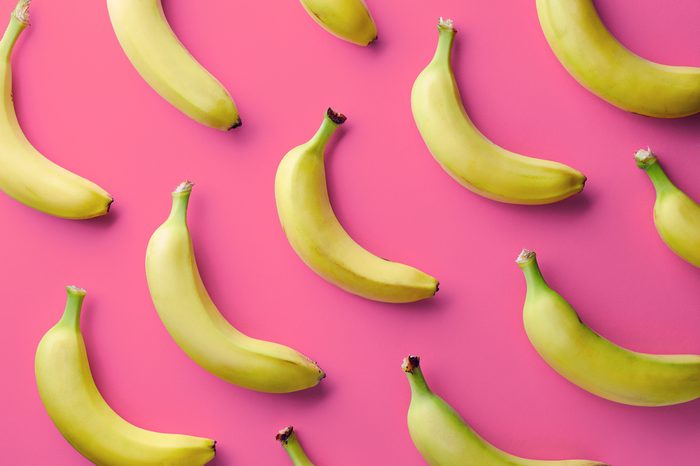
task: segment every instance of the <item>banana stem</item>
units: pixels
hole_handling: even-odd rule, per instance
[[[186,221],[187,210],[190,196],[194,184],[189,181],[184,181],[172,192],[172,205],[169,219],[174,219],[182,221]]]
[[[410,355],[403,359],[402,368],[407,376],[413,397],[414,396],[427,393],[431,393],[420,367],[420,357],[416,356]]]
[[[277,433],[276,438],[280,442],[295,466],[313,466],[313,464],[303,449],[292,426],[288,426]]]
[[[644,170],[650,178],[658,195],[668,190],[675,187],[664,171],[658,162],[657,158],[649,148],[638,150],[635,154],[635,159],[638,167]]]
[[[80,318],[83,301],[86,295],[86,290],[75,286],[66,286],[67,295],[68,295],[64,312],[58,324],[58,325],[67,326],[79,332],[80,327]]]
[[[520,254],[516,260],[516,262],[523,271],[526,280],[528,291],[537,289],[541,286],[548,286],[545,281],[538,264],[536,254],[534,251],[524,249]]]
[[[438,25],[439,35],[439,39],[437,48],[432,62],[438,62],[447,63],[449,67],[451,60],[451,54],[456,30],[454,29],[452,20],[444,20],[441,17]]]
[[[12,13],[10,21],[4,34],[0,42],[0,55],[5,59],[9,61],[11,54],[15,44],[23,30],[28,26],[29,16],[28,10],[29,6],[29,0],[20,0]]]
[[[317,146],[322,151],[325,147],[332,136],[340,125],[341,125],[346,121],[346,117],[339,113],[334,112],[331,108],[328,108],[324,116],[322,124],[319,129],[309,142],[309,144]]]
[[[655,163],[649,167],[644,169],[651,180],[657,193],[660,194],[668,190],[673,188],[673,184],[659,164]]]

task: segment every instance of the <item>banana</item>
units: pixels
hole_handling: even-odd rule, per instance
[[[466,188],[482,196],[498,201],[516,204],[545,204],[559,201],[579,192],[583,189],[587,177],[580,172],[560,163],[528,157],[505,150],[487,139],[469,118],[464,108],[452,70],[451,55],[455,31],[452,20],[439,19],[439,39],[436,52],[433,59],[417,78],[412,89],[411,102],[414,119],[421,135],[432,155],[449,175]]]
[[[547,285],[541,273],[533,251],[523,250],[516,261],[524,273],[527,284],[527,293],[524,306],[524,323],[526,332],[535,349],[550,366],[569,381],[596,395],[620,403],[639,406],[662,406],[683,403],[700,397],[700,355],[659,355],[634,352],[621,347],[604,338],[585,325],[568,302]]]
[[[302,447],[292,426],[288,426],[278,432],[276,438],[282,445],[292,461],[293,466],[314,466]]]
[[[67,286],[68,296],[64,314],[57,324],[45,334],[37,348],[35,363],[36,379],[41,399],[50,417],[66,440],[80,453],[90,461],[101,466],[133,466],[156,465],[191,466],[207,464],[215,455],[215,440],[182,435],[157,433],[139,428],[127,422],[111,409],[101,395],[93,380],[80,325],[81,306],[86,293],[84,289],[73,286]]]
[[[690,115],[700,112],[700,68],[694,67],[663,65],[646,60],[626,48],[610,33],[601,20],[595,8],[593,0],[537,0],[536,4],[540,22],[546,38],[555,55],[567,70],[581,85],[608,102],[624,110],[646,116],[664,118],[676,118]]]
[[[408,415],[408,429],[413,442],[425,460],[432,466],[609,466],[604,463],[586,460],[533,460],[516,457],[497,448],[486,441],[467,425],[457,412],[441,398],[430,390],[420,367],[420,358],[416,356],[409,356],[403,360],[402,367],[408,378],[411,390],[411,399]]]
[[[0,95],[0,164],[4,167],[0,171],[0,189],[16,200],[35,209],[54,216],[71,219],[86,219],[106,214],[113,200],[107,192],[95,184],[53,163],[36,150],[27,139],[18,122],[13,102],[11,56],[17,39],[29,23],[29,8],[30,0],[20,0],[13,12],[8,26],[0,42],[0,76],[2,88]]]
[[[301,4],[315,21],[326,30],[337,37],[362,46],[368,45],[377,39],[377,31],[376,26],[364,0],[301,0]]]
[[[231,383],[262,392],[283,393],[301,390],[317,385],[326,374],[312,361],[289,347],[248,337],[230,325],[217,309],[209,296],[198,271],[186,218],[188,202],[193,184],[184,181],[172,194],[172,209],[168,218],[153,234],[148,244],[146,256],[146,270],[149,289],[155,307],[163,323],[174,340],[192,359],[209,372]]]
[[[161,0],[107,0],[110,19],[119,42],[130,61],[145,81],[168,102],[193,119],[207,126],[222,130],[229,130],[241,125],[239,113],[233,100],[222,84],[197,62],[179,40],[168,23],[163,11]]]
[[[329,139],[346,117],[333,111],[329,108],[319,129],[312,139],[288,152],[279,165],[275,181],[275,194],[280,221],[290,243],[301,259],[321,277],[347,291],[372,300],[396,303],[411,302],[431,297],[437,292],[438,282],[432,277],[412,267],[382,259],[370,253],[355,242],[343,228],[334,214],[327,191],[324,160],[324,151]]]
[[[634,155],[638,166],[644,169],[649,176],[656,190],[656,201],[654,207],[654,221],[657,229],[664,242],[679,256],[695,266],[700,268],[700,205],[675,186],[668,177],[650,149],[641,149]]]

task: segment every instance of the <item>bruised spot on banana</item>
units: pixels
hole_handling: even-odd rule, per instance
[[[215,455],[215,440],[184,435],[158,433],[142,429],[131,424],[119,416],[104,400],[93,380],[80,324],[81,310],[86,291],[79,287],[67,286],[68,296],[63,316],[42,338],[36,350],[35,363],[36,380],[41,400],[49,416],[65,439],[81,454],[93,463],[102,466],[137,466],[148,465],[199,466],[208,463]]]
[[[377,28],[364,0],[301,0],[301,4],[313,19],[322,27],[336,37],[361,46],[366,46],[377,40]]]
[[[195,59],[176,36],[168,23],[163,11],[161,0],[107,0],[109,15],[117,38],[126,55],[143,79],[160,95],[172,105],[197,122],[213,128],[225,131],[242,126],[237,107],[230,95],[223,85],[200,64]]]
[[[597,13],[593,0],[537,0],[536,4],[540,23],[546,38],[555,55],[568,72],[583,86],[606,101],[626,111],[657,118],[675,118],[687,116],[700,112],[700,67],[670,66],[646,60],[623,46],[608,30]]]
[[[455,32],[452,20],[440,20],[438,26],[439,38],[436,52],[431,62],[418,76],[413,86],[411,97],[412,112],[419,131],[430,152],[446,172],[464,187],[484,197],[505,203],[538,205],[557,202],[580,192],[584,187],[586,177],[579,171],[560,163],[521,155],[499,147],[484,136],[469,118],[463,105],[451,65],[451,56]]]
[[[418,356],[408,356],[403,361],[402,367],[408,379],[411,391],[411,399],[407,417],[409,433],[414,444],[427,463],[434,466],[610,466],[602,462],[586,460],[534,460],[517,457],[497,448],[478,435],[447,402],[431,391],[423,374]]]
[[[16,42],[29,23],[29,10],[30,0],[20,0],[13,11],[7,28],[0,42],[0,77],[2,89],[0,93],[0,105],[3,110],[0,114],[0,163],[3,167],[0,171],[0,189],[14,199],[36,210],[58,217],[69,219],[86,219],[104,215],[108,212],[113,199],[106,191],[97,185],[57,165],[46,158],[32,146],[21,129],[15,111],[12,92],[12,76],[11,57]]]
[[[219,311],[211,299],[200,276],[187,223],[187,210],[193,184],[189,182],[182,182],[172,194],[172,207],[169,217],[153,234],[148,244],[146,254],[146,272],[149,291],[159,317],[174,340],[186,354],[207,371],[231,383],[253,390],[272,393],[285,393],[306,389],[316,385],[326,376],[316,363],[290,347],[249,337],[232,326]]]
[[[349,236],[336,217],[330,202],[326,182],[324,154],[327,143],[339,126],[346,120],[345,116],[328,109],[319,130],[309,141],[289,151],[280,162],[275,179],[275,196],[281,225],[291,246],[302,260],[319,275],[328,281],[349,292],[372,300],[394,303],[414,302],[434,296],[438,289],[438,280],[413,267],[380,258],[364,249]]]
[[[576,385],[596,395],[619,403],[638,406],[664,406],[682,403],[700,398],[700,356],[687,354],[661,355],[635,352],[619,346],[601,336],[585,325],[571,305],[560,295],[548,286],[540,270],[534,251],[523,250],[515,261],[523,271],[527,285],[527,290],[523,313],[524,326],[529,340],[540,355],[556,372]]]
[[[314,466],[312,462],[307,455],[298,439],[296,432],[292,426],[288,426],[276,433],[276,440],[279,441],[290,458],[292,462],[293,466]]]
[[[700,205],[673,184],[650,149],[641,149],[636,152],[635,157],[637,165],[646,172],[653,184],[656,192],[656,199],[653,211],[654,222],[659,234],[668,247],[685,260],[696,267],[700,267]]]

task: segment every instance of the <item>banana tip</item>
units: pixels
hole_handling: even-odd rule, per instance
[[[645,149],[640,149],[635,152],[635,159],[636,163],[639,168],[645,169],[653,165],[657,162],[657,158],[649,147]]]
[[[409,355],[403,359],[402,368],[404,372],[411,373],[420,366],[420,357],[415,355]]]
[[[533,260],[536,256],[536,255],[535,251],[527,249],[523,249],[517,257],[515,261],[518,264],[524,264],[528,263]]]
[[[242,121],[240,117],[226,130],[230,131],[239,127],[242,126]]]
[[[347,120],[346,116],[340,113],[336,112],[331,108],[329,106],[326,113],[328,118],[336,124],[341,125]]]
[[[73,285],[68,285],[67,287],[66,285],[66,290],[69,295],[85,296],[86,294],[86,289]]]
[[[283,444],[287,444],[289,439],[293,434],[294,430],[293,426],[287,426],[279,431],[276,435],[276,440]]]
[[[190,193],[194,185],[194,183],[188,180],[185,180],[179,184],[173,192],[174,194],[179,193]]]
[[[455,31],[454,26],[454,22],[452,19],[440,17],[438,23],[438,29],[441,30]]]

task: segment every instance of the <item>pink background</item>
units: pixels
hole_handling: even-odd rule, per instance
[[[244,127],[224,134],[189,121],[155,94],[131,67],[113,35],[104,1],[34,1],[31,25],[15,48],[15,95],[19,117],[31,141],[53,160],[105,186],[117,199],[108,218],[74,223],[41,215],[1,195],[3,324],[0,328],[0,363],[5,377],[0,385],[1,438],[5,463],[31,466],[86,464],[54,427],[40,403],[33,376],[33,351],[44,332],[59,319],[64,303],[64,284],[77,284],[89,290],[82,322],[95,379],[108,402],[125,418],[145,428],[214,437],[220,442],[215,465],[288,464],[273,436],[278,428],[294,423],[309,453],[320,464],[422,465],[404,423],[410,392],[399,365],[408,352],[422,355],[428,381],[489,441],[518,455],[545,458],[588,457],[622,466],[697,465],[700,452],[700,401],[655,410],[623,406],[594,397],[561,379],[539,358],[527,340],[520,320],[525,282],[513,261],[522,246],[537,249],[547,279],[572,302],[592,327],[620,344],[642,351],[700,353],[700,272],[673,255],[660,241],[652,224],[653,187],[632,160],[633,150],[650,144],[679,186],[700,200],[700,116],[667,122],[623,113],[586,92],[560,67],[541,34],[533,1],[369,0],[381,40],[368,50],[339,41],[318,27],[296,1],[165,2],[173,28],[193,53],[228,87],[241,108]],[[169,193],[184,177],[196,181],[189,221],[205,283],[226,317],[249,335],[286,343],[317,359],[329,376],[317,389],[284,396],[255,393],[233,386],[203,371],[174,344],[152,308],[143,267],[147,239],[169,213]],[[291,250],[278,223],[272,186],[277,164],[286,151],[312,136],[328,104],[350,116],[327,160],[331,197],[341,221],[360,243],[380,255],[417,266],[441,279],[441,291],[434,300],[406,306],[378,304],[341,292],[309,271]],[[562,161],[582,170],[590,179],[583,195],[559,204],[541,207],[508,206],[482,199],[458,186],[432,160],[414,126],[408,100],[413,79],[432,56],[436,42],[435,20],[441,15],[454,18],[458,29],[455,66],[466,104],[475,122],[496,142],[512,150]],[[598,0],[603,19],[627,46],[652,60],[700,66],[697,0]],[[8,14],[15,2],[2,0],[0,7]]]

